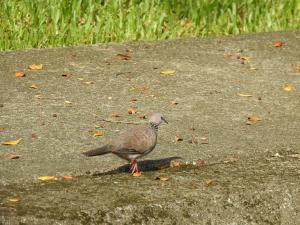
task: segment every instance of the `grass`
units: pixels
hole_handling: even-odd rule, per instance
[[[154,40],[184,37],[237,34],[256,32],[277,31],[293,30],[300,29],[300,0],[291,0],[287,1],[277,0],[9,0],[0,2],[0,50],[27,48],[40,48],[58,46],[66,46],[104,42],[135,40]]]

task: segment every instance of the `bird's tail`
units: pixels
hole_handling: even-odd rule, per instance
[[[81,153],[88,157],[98,156],[99,155],[103,155],[109,153],[110,153],[110,152],[107,147],[106,145],[104,146],[103,146],[99,148],[85,152]]]

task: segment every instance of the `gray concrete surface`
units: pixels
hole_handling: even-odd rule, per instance
[[[12,146],[0,145],[0,224],[200,224],[300,224],[300,209],[299,188],[300,162],[295,156],[300,153],[300,73],[293,71],[293,66],[300,66],[300,32],[267,33],[242,36],[176,40],[156,42],[138,42],[115,44],[105,44],[69,48],[35,49],[0,53],[1,68],[0,73],[0,142],[22,138],[18,145]],[[141,161],[144,172],[141,177],[132,177],[127,172],[126,162],[112,155],[89,158],[82,157],[81,152],[97,147],[134,124],[112,123],[101,120],[109,118],[110,112],[117,112],[120,116],[116,120],[139,123],[144,122],[138,116],[161,110],[166,116],[170,124],[160,127],[158,144],[155,150]],[[69,181],[56,180],[43,183],[36,178],[46,175],[60,176],[71,175],[75,178]],[[167,166],[173,158],[179,158],[188,165],[175,168],[157,169]],[[261,121],[252,125],[246,125],[247,118],[253,115],[260,117]],[[94,138],[90,132],[95,126],[105,134],[101,137]],[[28,70],[28,64],[43,64],[44,68],[38,71]],[[120,60],[116,55],[121,53],[131,55],[130,60]],[[128,116],[128,107],[137,107],[139,113]],[[284,84],[290,84],[295,88],[290,93],[283,90]],[[162,75],[160,71],[170,69],[177,71],[172,75]],[[205,166],[199,167],[192,164],[199,159],[205,160]],[[15,71],[24,71],[27,77],[15,78]],[[161,174],[169,179],[165,183],[154,179]],[[176,144],[171,142],[176,134],[184,139]],[[277,49],[272,46],[278,40],[285,44]],[[253,97],[240,97],[237,93],[250,93]],[[18,198],[20,202],[12,203],[7,200],[12,197]],[[20,159],[9,159],[9,154],[19,155]],[[227,162],[229,156],[234,156],[238,161]],[[209,144],[201,144],[202,138],[207,138]],[[62,77],[63,72],[71,73],[71,77]],[[197,144],[187,142],[192,138],[198,140]],[[29,88],[35,83],[39,89]],[[143,89],[144,85],[150,86],[148,90]],[[223,56],[230,52],[233,56]],[[91,80],[94,84],[85,84]]]

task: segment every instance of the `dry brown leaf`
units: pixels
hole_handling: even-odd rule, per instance
[[[5,141],[0,144],[4,145],[15,145],[19,144],[22,139],[21,137],[20,139],[16,140]]]
[[[75,177],[68,175],[64,175],[66,176],[62,176],[62,179],[66,180],[70,180],[74,178]]]
[[[137,109],[135,108],[130,107],[129,109],[128,107],[128,114],[136,114],[137,113]]]
[[[93,137],[103,136],[103,132],[99,130],[94,128],[92,131]]]
[[[200,143],[203,144],[209,144],[209,142],[208,138],[204,137],[199,139],[201,140]]]
[[[24,72],[20,71],[17,71],[15,74],[16,77],[25,77],[26,76]]]
[[[284,91],[289,92],[293,91],[293,86],[290,84],[286,84],[283,88]]]
[[[159,73],[166,75],[171,75],[175,74],[176,71],[175,70],[167,69],[168,70],[164,70]]]
[[[282,42],[275,42],[273,45],[273,47],[280,47],[284,45],[284,43]]]
[[[234,156],[231,156],[227,157],[227,160],[230,161],[237,161],[238,159],[238,158]]]
[[[203,167],[205,165],[205,161],[200,159],[196,161],[196,166],[199,167]]]
[[[144,114],[140,114],[142,115],[139,115],[139,118],[144,120],[145,118],[146,120],[146,116]]]
[[[10,159],[19,159],[20,157],[21,156],[11,153],[6,156]]]
[[[294,66],[293,69],[294,72],[300,72],[300,66]]]
[[[111,114],[110,112],[110,117],[117,118],[115,117],[120,117],[118,113],[114,112],[112,112]]]
[[[35,89],[39,88],[38,87],[36,84],[32,84],[30,87],[30,88]]]
[[[68,72],[65,72],[61,75],[64,77],[70,77],[72,74]]]
[[[116,55],[116,59],[121,60],[128,60],[132,57],[126,54],[120,54],[120,53]]]
[[[249,125],[256,124],[258,122],[262,120],[262,119],[256,116],[249,116],[247,119],[246,124]]]
[[[245,93],[239,93],[236,95],[243,97],[252,97],[253,95]]]
[[[183,141],[183,138],[182,138],[177,135],[175,135],[172,141],[173,144],[177,144],[178,142]]]
[[[175,105],[180,104],[175,100],[171,101],[172,106],[173,105]]]
[[[49,181],[54,179],[56,177],[52,176],[42,176],[38,177],[38,180],[45,181]]]
[[[35,70],[39,70],[43,69],[43,65],[41,64],[32,64],[28,66],[30,68],[28,69]]]
[[[205,179],[204,181],[206,186],[211,186],[213,184],[213,180],[209,179]]]
[[[156,180],[163,181],[167,181],[169,178],[163,176],[159,176],[154,179]]]
[[[137,177],[138,177],[142,176],[142,173],[140,172],[134,172],[132,175],[132,176]]]
[[[10,197],[12,198],[8,198],[7,200],[12,203],[16,203],[20,201],[20,199],[15,197]]]
[[[198,144],[198,141],[193,137],[189,139],[188,142],[190,144]]]

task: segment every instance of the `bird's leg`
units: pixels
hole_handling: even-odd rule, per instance
[[[132,160],[130,163],[131,169],[131,173],[134,174],[135,172],[139,172],[138,167],[137,161],[136,160]]]

